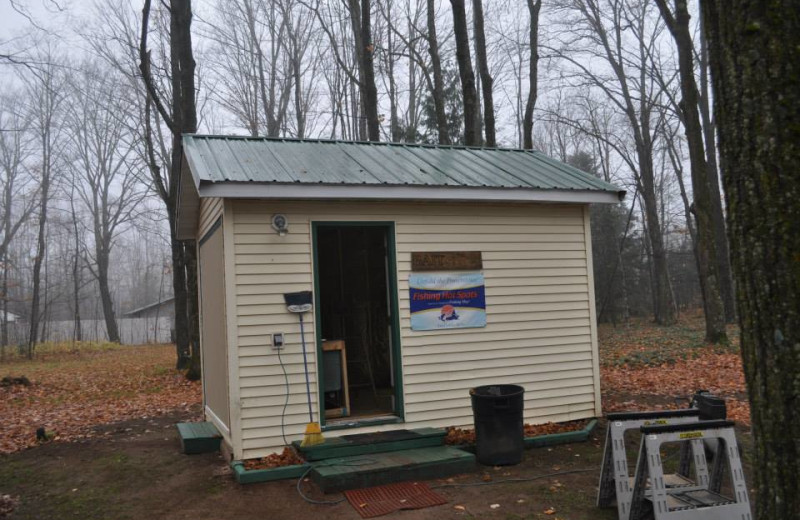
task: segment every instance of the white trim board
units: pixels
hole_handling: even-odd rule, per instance
[[[572,203],[618,203],[622,199],[619,193],[585,190],[532,189],[520,188],[492,188],[432,186],[360,185],[290,184],[230,182],[213,183],[201,182],[198,189],[200,198],[211,197],[257,199],[349,200],[464,201],[530,202]]]

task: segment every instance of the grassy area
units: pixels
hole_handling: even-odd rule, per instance
[[[724,354],[739,354],[738,326],[732,325],[728,327],[729,341],[725,344],[709,344],[705,342],[705,324],[701,311],[684,314],[674,326],[660,326],[647,319],[632,319],[629,323],[615,327],[609,324],[600,324],[598,330],[601,364],[605,366],[621,366],[626,365],[631,367],[654,366],[674,363],[678,361],[696,359],[709,353]]]

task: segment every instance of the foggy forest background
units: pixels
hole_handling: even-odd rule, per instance
[[[709,294],[724,307],[712,311],[728,322],[735,318],[717,168],[714,121],[711,117],[707,54],[699,27],[696,3],[690,1],[691,18],[665,16],[663,0],[207,0],[194,2],[192,30],[198,131],[202,133],[532,148],[626,189],[625,202],[592,208],[593,255],[598,320],[619,323],[635,315],[670,324],[679,313],[708,306]],[[110,339],[115,322],[126,312],[173,296],[174,249],[167,209],[170,189],[168,171],[174,148],[164,114],[142,80],[142,1],[19,0],[11,4],[22,25],[0,36],[0,236],[2,345],[30,344],[48,337],[52,322],[69,322],[71,339],[81,339],[79,324],[100,323]],[[686,25],[697,98],[695,104],[704,151],[703,204],[695,200],[698,173],[693,171],[686,134],[687,110],[679,64],[679,43],[667,23]],[[153,87],[164,100],[171,91],[170,16],[163,2],[150,5],[146,50]],[[698,252],[698,214],[713,246]],[[473,90],[465,89],[465,62],[472,68]],[[14,320],[26,326],[11,337]],[[711,269],[715,283],[702,285]]]

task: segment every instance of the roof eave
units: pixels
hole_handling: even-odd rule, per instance
[[[188,162],[187,155],[182,153],[181,169],[178,190],[176,205],[176,238],[179,240],[191,240],[196,239],[196,234],[200,208],[199,180],[194,177],[193,169]]]
[[[453,186],[424,186],[369,184],[331,184],[240,182],[214,182],[200,181],[198,189],[199,197],[213,197],[251,199],[355,200],[440,201],[513,202],[578,203],[584,204],[595,203],[618,203],[625,197],[625,191],[618,191],[516,188],[473,187]]]

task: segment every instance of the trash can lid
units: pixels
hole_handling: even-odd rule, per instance
[[[524,389],[522,386],[510,384],[500,384],[496,385],[488,385],[480,386],[470,389],[470,395],[480,397],[504,397],[513,396],[524,393]]]

